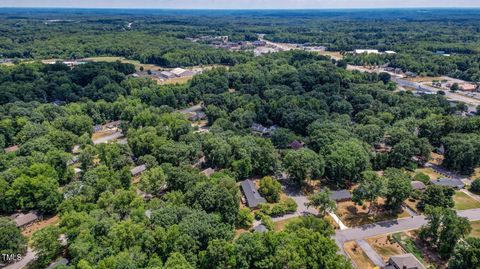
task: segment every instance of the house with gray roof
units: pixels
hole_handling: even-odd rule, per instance
[[[147,169],[146,165],[142,164],[144,165],[140,165],[135,167],[130,170],[132,175],[132,176],[136,176],[141,174],[142,173]]]
[[[23,213],[18,213],[11,215],[11,217],[14,221],[15,222],[17,227],[21,227],[26,226],[35,222],[41,218],[41,216],[38,212],[34,211],[31,211],[25,214]]]
[[[430,182],[431,184],[436,185],[454,188],[455,189],[460,189],[464,188],[465,184],[459,179],[455,178],[440,178],[442,179],[430,180]]]
[[[398,255],[390,257],[388,264],[385,268],[386,269],[427,269],[423,265],[413,254],[409,253],[406,254]]]
[[[266,203],[266,199],[262,197],[258,191],[253,181],[249,180],[245,180],[241,182],[241,187],[244,195],[246,199],[246,203],[248,207],[252,208],[256,208],[259,204]]]
[[[265,225],[261,224],[256,226],[253,229],[254,232],[264,233],[268,231],[268,229]]]
[[[347,201],[352,199],[352,195],[351,194],[348,190],[339,190],[337,191],[332,191],[330,195],[330,198],[335,201],[338,202]]]
[[[425,190],[426,188],[425,184],[423,182],[419,181],[411,181],[410,183],[413,190]]]

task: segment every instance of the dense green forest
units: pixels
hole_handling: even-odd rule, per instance
[[[266,34],[265,38],[277,42],[319,45],[326,46],[328,50],[342,52],[365,48],[396,51],[398,55],[348,59],[354,64],[387,64],[424,75],[446,75],[476,82],[480,81],[479,20],[480,10],[457,10],[427,9],[420,12],[416,10],[330,11],[243,11],[217,12],[197,11],[179,12],[158,10],[146,11],[127,10],[121,13],[113,13],[105,19],[100,11],[70,10],[43,10],[30,13],[28,9],[5,9],[0,12],[0,55],[6,58],[34,59],[67,58],[75,59],[98,56],[119,56],[169,67],[219,63],[230,65],[247,61],[252,55],[246,52],[231,52],[188,41],[184,38],[207,36],[228,36],[231,41],[256,40],[258,32]],[[437,50],[453,56],[436,55]]]
[[[451,268],[468,268],[467,264],[478,266],[473,247],[478,239],[461,240],[471,227],[453,211],[453,190],[430,185],[422,196],[412,191],[410,171],[429,159],[432,151],[445,149],[443,167],[464,175],[471,175],[480,164],[480,116],[460,116],[463,104],[452,105],[443,95],[414,96],[411,92],[399,92],[386,74],[352,72],[328,57],[299,50],[269,54],[258,57],[245,53],[220,50],[186,41],[184,37],[206,35],[229,35],[234,40],[249,40],[261,31],[271,40],[323,44],[337,50],[348,50],[357,46],[385,49],[398,45],[399,58],[410,53],[405,35],[415,32],[415,41],[426,42],[438,37],[438,46],[458,47],[457,53],[476,55],[476,49],[460,50],[476,42],[475,14],[465,14],[473,19],[461,20],[453,10],[452,23],[436,20],[432,14],[421,18],[406,11],[402,18],[385,25],[386,18],[375,13],[345,17],[343,13],[327,12],[324,17],[300,11],[290,18],[282,12],[261,13],[233,12],[234,20],[214,11],[207,20],[198,14],[132,14],[101,16],[72,11],[70,21],[50,22],[46,19],[63,19],[62,14],[46,10],[34,16],[26,12],[11,10],[0,17],[0,53],[6,57],[31,59],[66,58],[112,55],[168,66],[224,63],[230,67],[218,67],[195,76],[187,84],[159,85],[153,80],[132,76],[134,65],[118,62],[87,63],[71,68],[60,63],[48,65],[30,61],[0,66],[0,148],[18,146],[18,150],[0,152],[0,251],[25,254],[28,242],[8,216],[16,212],[35,210],[47,217],[59,215],[59,223],[42,229],[29,238],[39,257],[31,267],[43,269],[58,257],[68,257],[70,264],[59,268],[154,268],[321,269],[353,268],[351,262],[338,251],[332,223],[321,215],[299,217],[277,232],[271,218],[295,211],[297,206],[290,198],[280,201],[279,193],[282,187],[277,179],[285,176],[283,184],[303,187],[314,180],[335,190],[357,185],[352,198],[360,204],[384,196],[388,210],[395,213],[409,196],[419,195],[421,208],[430,219],[447,219],[455,231],[443,227],[441,239],[435,226],[422,229],[422,240],[435,243],[444,259],[453,256]],[[269,203],[260,205],[256,213],[243,206],[238,182],[248,178],[261,178],[259,188]],[[128,143],[92,143],[93,126],[119,120]],[[199,131],[181,110],[199,104],[206,115],[206,131]],[[308,201],[314,206],[322,205],[323,213],[334,207],[327,191],[320,191]],[[457,27],[469,30],[464,43],[449,40]],[[444,33],[423,37],[416,27],[429,25],[436,22],[432,29]],[[254,124],[272,127],[269,136],[251,132]],[[255,220],[265,225],[268,231],[264,233],[249,231]],[[131,168],[145,164],[146,172],[133,179]],[[290,149],[293,140],[306,145],[298,150]],[[419,52],[440,48],[418,46]],[[201,173],[206,168],[216,169],[212,175]],[[379,28],[377,20],[386,26]],[[74,155],[78,162],[72,165]]]
[[[239,208],[240,196],[236,181],[253,176],[269,176],[286,170],[297,184],[310,179],[322,179],[326,184],[344,186],[359,182],[365,177],[364,171],[375,169],[415,167],[412,156],[427,159],[433,147],[445,144],[447,167],[467,174],[480,163],[478,148],[479,117],[465,118],[454,115],[455,109],[441,96],[416,97],[408,93],[393,93],[388,81],[382,82],[376,74],[352,73],[336,66],[326,57],[298,51],[268,55],[228,69],[218,68],[197,76],[187,85],[159,86],[150,80],[124,76],[133,70],[131,65],[118,63],[93,63],[68,70],[60,65],[25,64],[4,68],[1,86],[9,85],[10,92],[2,102],[0,117],[2,146],[21,145],[17,153],[0,153],[0,208],[3,213],[34,209],[47,214],[60,214],[60,227],[51,226],[34,235],[33,240],[40,252],[38,266],[45,266],[62,251],[57,239],[61,233],[68,237],[67,256],[77,268],[245,268],[351,268],[349,262],[337,252],[337,247],[331,237],[333,230],[329,223],[320,218],[304,217],[280,232],[234,234],[235,228],[251,225],[251,212]],[[91,140],[92,126],[111,120],[122,120],[129,145],[113,143],[93,145]],[[186,118],[174,110],[201,102],[205,108],[211,132],[198,134]],[[270,138],[250,135],[253,122],[280,127]],[[69,164],[74,144],[80,145],[79,162],[83,171],[78,178]],[[139,186],[133,185],[129,168],[139,164],[146,164],[149,170],[142,175]],[[23,80],[34,85],[52,81],[46,89],[37,86],[38,94],[27,96],[18,82]],[[220,170],[209,177],[202,174],[193,166],[203,155],[207,166]],[[309,148],[297,151],[285,149],[294,138],[305,141]],[[392,152],[376,153],[373,146],[381,141],[392,147]],[[152,200],[144,200],[135,192],[137,188],[154,196]],[[58,98],[68,104],[59,106],[48,102]],[[24,250],[26,242],[19,240],[16,248]]]

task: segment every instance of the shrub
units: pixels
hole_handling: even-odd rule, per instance
[[[480,193],[480,178],[478,178],[474,180],[471,185],[471,191],[476,193]]]
[[[242,228],[248,228],[252,225],[254,218],[252,214],[250,209],[246,208],[243,208],[239,210],[239,211],[237,219],[237,227]]]
[[[418,173],[416,173],[415,177],[414,175],[414,179],[417,181],[420,181],[424,183],[425,184],[427,184],[429,182],[430,178],[427,174],[420,172]]]
[[[260,185],[259,192],[264,196],[267,201],[273,203],[278,202],[280,198],[281,188],[281,184],[276,180],[271,177],[268,176],[263,178],[260,181]]]

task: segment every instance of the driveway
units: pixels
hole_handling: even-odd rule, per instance
[[[374,264],[380,268],[382,268],[384,265],[385,267],[385,262],[383,260],[379,255],[367,242],[362,239],[356,241],[357,243],[360,247]]]
[[[3,268],[4,269],[21,269],[26,267],[28,263],[29,263],[35,259],[36,253],[32,249],[28,249],[27,252],[23,258],[19,261],[15,263],[9,265]]]

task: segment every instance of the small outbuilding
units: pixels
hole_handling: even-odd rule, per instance
[[[258,191],[253,181],[249,180],[245,180],[241,182],[241,187],[246,199],[246,203],[249,208],[255,208],[260,204],[268,202],[261,195]]]
[[[442,179],[430,180],[430,182],[431,184],[436,185],[454,188],[455,189],[461,189],[465,187],[465,185],[460,179],[454,178],[440,178]]]
[[[411,183],[410,183],[413,190],[425,190],[426,188],[425,184],[423,182],[419,181],[411,181]]]
[[[348,201],[352,199],[352,194],[347,190],[340,190],[336,191],[332,191],[330,195],[330,198],[335,201],[338,202]]]
[[[383,268],[388,269],[425,269],[425,268],[422,264],[413,254],[409,253],[406,254],[398,255],[390,257],[388,261],[388,265]]]

